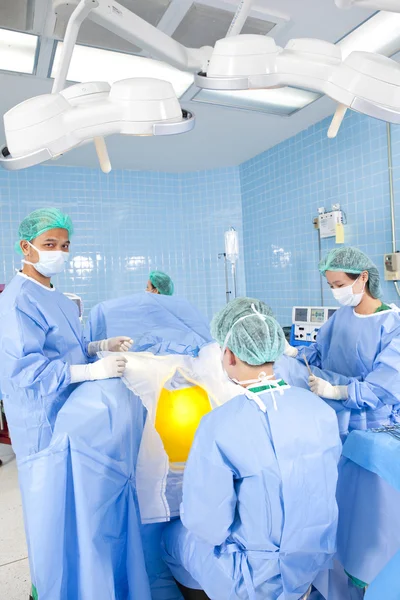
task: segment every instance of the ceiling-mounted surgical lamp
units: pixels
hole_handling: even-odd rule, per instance
[[[196,85],[207,90],[237,90],[264,89],[289,86],[306,89],[327,95],[339,104],[328,133],[328,137],[335,137],[345,114],[348,108],[376,118],[395,123],[400,123],[400,67],[395,61],[376,54],[364,52],[353,52],[343,60],[340,46],[319,40],[311,39],[290,40],[284,49],[277,46],[272,38],[256,35],[239,35],[219,40],[215,46],[206,73],[199,73],[196,77]]]
[[[143,136],[179,134],[193,129],[193,116],[183,112],[171,84],[161,80],[141,78],[120,80],[111,86],[103,82],[97,82],[72,85],[59,93],[41,95],[27,100],[7,112],[4,117],[7,140],[7,149],[3,148],[1,161],[3,166],[11,171],[40,164],[45,161],[59,156],[83,143],[94,140],[103,172],[109,172],[111,168],[103,138],[108,135],[115,134]]]
[[[81,24],[96,8],[101,7],[103,16],[102,25],[113,29],[113,13],[103,0],[75,0],[76,6],[68,22],[60,63],[54,82],[52,93],[31,98],[14,107],[4,115],[4,121],[7,144],[0,149],[0,165],[8,170],[16,170],[37,165],[59,156],[80,145],[94,141],[101,168],[107,174],[111,168],[104,137],[115,133],[138,136],[173,135],[187,132],[194,128],[194,115],[182,109],[170,82],[148,78],[132,78],[116,82],[111,86],[104,82],[94,82],[74,85],[64,89],[73,50]],[[154,36],[157,43],[163,42],[164,37],[171,41],[173,49],[174,41],[125,9],[127,18],[121,27],[125,30],[125,36],[135,42],[135,38],[130,29],[132,24],[142,32],[142,24],[157,32]],[[177,54],[181,50],[178,43]]]

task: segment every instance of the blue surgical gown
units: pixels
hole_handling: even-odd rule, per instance
[[[336,385],[328,371],[351,378],[348,388],[348,399],[342,404],[351,410],[350,429],[367,429],[399,420],[400,402],[400,313],[395,310],[384,311],[367,316],[359,315],[350,307],[341,307],[319,330],[316,342],[310,346],[299,349],[298,359],[302,361],[304,353],[310,365],[314,365],[324,371],[324,378]]]
[[[281,378],[290,385],[309,390],[309,372],[306,365],[293,358],[284,355],[274,364],[274,371],[276,375]],[[343,441],[349,432],[351,409],[344,407],[343,403],[331,400],[323,399],[335,412],[338,420],[339,431]],[[324,372],[316,366],[310,366],[314,376],[326,378],[328,374],[330,382],[334,385],[349,385],[350,381],[348,377],[330,372]]]
[[[167,600],[179,598],[179,594],[151,595],[149,579],[159,575],[151,555],[146,557],[148,533],[144,537],[145,544],[142,548],[141,529],[135,482],[136,465],[145,419],[145,410],[140,399],[129,390],[120,379],[82,382],[71,394],[58,414],[51,444],[45,449],[18,462],[32,579],[40,600]],[[158,576],[170,593],[175,587],[170,573],[169,578]]]
[[[185,469],[181,520],[168,526],[164,534],[164,558],[177,580],[188,587],[202,588],[212,600],[298,600],[307,590],[319,571],[329,566],[336,547],[337,511],[336,499],[337,469],[341,446],[335,413],[308,390],[289,388],[282,395],[276,394],[277,411],[269,392],[263,392],[259,397],[268,409],[265,414],[253,400],[242,394],[213,411],[202,420]]]
[[[149,351],[155,354],[190,354],[195,357],[203,345],[212,341],[207,320],[200,312],[185,299],[175,296],[171,297],[143,292],[134,295],[102,302],[92,309],[85,330],[85,338],[90,342],[120,335],[130,336],[134,341],[133,352]]]
[[[0,320],[1,324],[0,347],[0,386],[2,393],[14,451],[19,459],[43,450],[49,445],[57,415],[74,387],[70,382],[70,365],[84,364],[88,361],[77,306],[69,299],[54,288],[48,288],[19,273],[12,280],[0,297]]]

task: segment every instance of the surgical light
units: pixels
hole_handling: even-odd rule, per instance
[[[241,0],[227,38],[216,42],[215,47],[187,48],[163,32],[137,16],[117,2],[106,0],[52,0],[56,14],[74,8],[68,23],[52,94],[30,99],[8,112],[4,119],[8,147],[0,148],[0,164],[7,169],[18,169],[39,164],[93,139],[103,171],[108,172],[111,168],[104,137],[113,133],[128,135],[168,135],[190,131],[194,125],[194,116],[181,110],[171,83],[143,77],[115,82],[109,90],[104,83],[83,84],[67,93],[64,89],[80,26],[86,18],[139,47],[152,56],[186,72],[198,74],[194,80],[200,89],[232,92],[236,90],[269,90],[273,88],[298,88],[312,94],[325,94],[339,104],[327,135],[334,138],[348,108],[389,122],[400,123],[399,80],[399,67],[395,61],[366,52],[352,52],[348,55],[343,41],[336,45],[313,39],[292,40],[283,48],[278,47],[272,37],[239,34],[250,8],[251,0]],[[386,2],[391,5],[390,0],[375,0],[377,4]],[[355,3],[361,5],[373,0],[363,0]]]
[[[339,104],[328,133],[328,137],[334,137],[337,133],[347,108],[349,108],[376,118],[395,123],[400,123],[400,104],[399,100],[400,86],[400,68],[396,62],[383,56],[365,52],[352,52],[343,60],[340,46],[314,39],[300,39],[290,40],[284,49],[277,47],[274,40],[255,35],[239,35],[217,41],[206,73],[199,73],[196,78],[197,85],[208,90],[231,90],[266,89],[290,86],[309,90],[327,95]]]
[[[101,168],[106,174],[111,168],[104,137],[113,134],[143,136],[180,134],[191,130],[194,126],[194,116],[181,108],[172,84],[162,79],[147,77],[136,77],[114,82],[111,87],[105,82],[90,82],[64,89],[78,33],[82,23],[94,9],[100,7],[105,11],[104,20],[113,24],[113,15],[125,16],[114,4],[110,13],[109,5],[102,0],[80,0],[69,20],[58,69],[54,81],[52,93],[31,98],[13,108],[4,115],[4,122],[7,145],[0,149],[0,164],[10,171],[40,164],[61,155],[69,150],[87,142],[94,141]],[[131,18],[142,33],[141,24],[153,31],[157,30],[122,7],[128,19],[122,25],[127,37],[134,42],[130,33]],[[173,47],[179,46],[160,31],[161,40],[170,40]]]
[[[29,99],[7,112],[4,117],[7,142],[7,151],[3,150],[3,166],[11,170],[35,165],[56,157],[87,141],[96,140],[99,157],[104,171],[108,171],[111,167],[107,167],[108,156],[102,142],[104,136],[117,133],[125,135],[166,135],[188,131],[193,127],[193,117],[189,114],[183,114],[171,84],[165,81],[148,78],[133,78],[116,82],[111,86],[103,82],[96,82],[75,85],[55,94],[46,94]]]

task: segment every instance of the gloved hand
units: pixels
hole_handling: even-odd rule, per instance
[[[100,341],[102,351],[119,352],[127,352],[131,348],[133,344],[133,340],[131,338],[124,336],[119,336]]]
[[[80,365],[74,365],[70,367],[71,383],[79,383],[85,381],[103,380],[105,379],[122,377],[126,367],[127,361],[125,357],[117,355],[116,356],[110,355],[92,364]]]
[[[284,354],[287,356],[291,357],[296,358],[298,354],[298,349],[292,346],[285,340],[285,347]]]
[[[88,346],[88,355],[92,357],[96,355],[99,351],[122,352],[127,352],[131,348],[133,344],[133,340],[131,338],[124,336],[119,336],[99,341],[90,342]]]
[[[309,386],[311,391],[317,395],[324,398],[334,400],[346,400],[348,397],[348,386],[344,385],[334,386],[328,382],[321,378],[320,378],[313,375],[309,377]]]

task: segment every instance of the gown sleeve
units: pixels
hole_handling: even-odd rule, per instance
[[[343,404],[347,407],[353,409],[371,408],[375,409],[383,405],[395,405],[400,403],[400,327],[398,331],[387,345],[383,344],[384,348],[378,355],[375,360],[372,371],[361,381],[353,379],[348,387],[348,398]]]
[[[104,316],[103,310],[101,304],[94,307],[90,312],[86,325],[84,329],[84,339],[87,346],[90,342],[99,341],[108,338],[107,329]]]
[[[2,334],[0,338],[0,357],[2,378],[10,378],[17,387],[35,391],[42,396],[47,396],[64,390],[70,383],[70,368],[68,364],[59,359],[51,360],[45,356],[43,351],[46,339],[46,333],[42,326],[30,315],[17,307],[6,315],[2,324]]]
[[[202,540],[214,546],[218,546],[225,542],[229,535],[231,526],[234,520],[236,503],[236,494],[234,486],[234,472],[218,445],[211,425],[213,412],[208,417],[204,418],[198,430],[185,470],[183,486],[183,500],[181,508],[181,519],[184,526]]]
[[[308,346],[298,346],[297,360],[304,363],[304,355],[305,355],[310,366],[313,366],[322,369],[322,365],[323,357],[327,355],[332,337],[332,330],[334,326],[336,316],[336,312],[332,317],[329,318],[327,322],[322,325],[317,334],[316,341]]]

